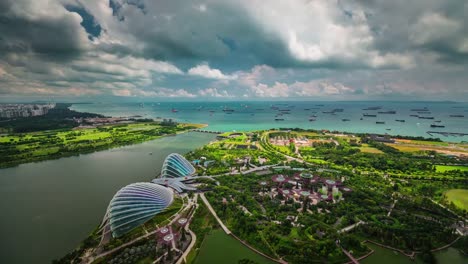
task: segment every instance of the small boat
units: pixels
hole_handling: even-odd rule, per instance
[[[311,109],[309,108],[305,108],[304,111],[309,111]]]
[[[430,127],[435,128],[443,128],[446,126],[443,125],[431,124]]]
[[[419,115],[412,114],[409,116],[414,117],[419,117]]]
[[[234,112],[234,110],[232,109],[228,109],[226,108],[221,111],[226,112]]]
[[[387,131],[390,131],[392,129],[390,128],[386,128]]]
[[[317,117],[317,115],[312,115],[309,117]]]
[[[212,113],[216,112],[213,110],[208,111],[211,113]]]
[[[361,120],[363,120],[362,116],[360,119]]]
[[[153,153],[154,152],[150,152],[149,155],[152,155]]]
[[[434,117],[420,116],[419,115],[419,119],[434,119]]]
[[[464,117],[464,115],[458,114],[453,114],[455,115],[450,115],[450,117]]]
[[[366,113],[362,115],[365,117],[377,117],[377,115],[375,114],[368,114]]]
[[[282,118],[275,118],[275,121],[284,121],[284,119]]]
[[[440,121],[442,120],[436,120],[432,122],[438,123],[442,122]]]
[[[350,121],[350,119],[342,119],[343,122]]]
[[[172,107],[171,112],[175,112],[173,113],[178,112],[178,110],[174,108],[173,109]]]
[[[385,122],[383,121],[376,121],[376,124],[385,124]]]
[[[405,122],[405,120],[401,119],[397,119],[394,121],[401,122]]]
[[[308,122],[312,122],[317,120],[312,118],[308,120],[310,121]]]
[[[333,109],[332,112],[342,112],[345,110],[341,108],[335,108],[337,109]]]

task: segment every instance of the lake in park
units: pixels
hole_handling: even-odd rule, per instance
[[[365,259],[360,261],[361,264],[396,264],[394,263],[403,264],[423,264],[423,262],[417,259],[414,262],[407,257],[401,254],[388,249],[384,248],[371,244],[367,243],[367,246],[374,250],[374,253]],[[437,259],[437,263],[443,264],[447,263],[452,264],[464,264],[468,263],[468,256],[465,256],[457,250],[453,248],[447,248],[449,249],[442,250],[434,254],[435,258]]]
[[[232,264],[238,264],[241,259],[248,259],[260,264],[273,264],[276,263],[254,252],[245,246],[240,242],[234,238],[224,233],[224,231],[220,229],[216,229],[211,232],[203,241],[196,259],[195,260],[195,264],[215,263]]]
[[[107,206],[115,192],[125,185],[136,182],[149,181],[157,175],[166,156],[171,153],[176,152],[182,154],[206,144],[215,139],[215,135],[211,134],[190,132],[175,136],[165,137],[141,144],[117,148],[100,152],[55,160],[24,164],[19,166],[0,170],[0,231],[1,237],[0,258],[1,262],[10,264],[21,263],[49,263],[54,259],[61,257],[77,246],[101,221]]]

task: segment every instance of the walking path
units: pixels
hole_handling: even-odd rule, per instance
[[[180,257],[176,263],[177,264],[187,263],[186,258],[191,251],[195,244],[197,239],[196,235],[193,231],[189,229],[189,226],[191,222],[190,220],[186,226],[185,225],[185,230],[189,232],[191,237],[191,241],[189,245],[186,249],[182,256]],[[197,203],[198,194],[195,194],[193,200],[196,205]],[[191,217],[193,217],[193,216],[198,208],[198,205],[192,213]]]
[[[350,253],[342,247],[341,246],[337,241],[336,244],[343,252],[351,261],[351,262],[355,264],[359,264],[359,261],[350,254],[352,253]]]
[[[398,200],[395,199],[388,213],[387,217],[390,217],[393,210]]]
[[[346,227],[338,231],[338,233],[342,233],[347,232],[362,224],[367,224],[364,221],[360,221],[352,225]]]
[[[203,192],[202,194],[201,192],[200,196],[207,207],[218,222],[221,227],[226,234],[230,235],[231,233],[231,232],[224,224],[219,218],[214,210],[211,206],[209,202],[206,198]]]
[[[239,172],[242,174],[247,174],[257,171],[261,171],[267,169],[268,169],[277,165],[277,164],[273,165],[267,165],[259,167],[257,167],[244,171]]]

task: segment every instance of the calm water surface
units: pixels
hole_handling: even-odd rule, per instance
[[[166,137],[141,144],[73,157],[35,163],[24,164],[17,167],[0,170],[0,263],[50,263],[52,259],[59,258],[74,248],[100,223],[108,203],[117,190],[130,183],[150,180],[156,176],[160,169],[165,156],[173,152],[184,153],[208,143],[215,138],[213,134],[187,133],[171,137]]]
[[[373,254],[364,260],[360,261],[360,263],[365,264],[423,264],[423,262],[418,259],[415,261],[410,260],[409,258],[391,250],[387,249],[371,244],[366,244],[375,251]],[[437,259],[437,263],[442,264],[464,264],[468,263],[468,256],[465,256],[457,250],[453,248],[449,248],[435,253],[435,258]]]

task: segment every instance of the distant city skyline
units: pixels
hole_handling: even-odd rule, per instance
[[[468,2],[455,0],[375,1],[358,0],[346,1],[293,0],[289,1],[232,0],[176,1],[116,0],[3,0],[0,6],[0,102],[28,102],[36,100],[61,102],[126,101],[170,101],[311,100],[320,101],[347,100],[370,101],[374,100],[409,101],[468,101]]]

